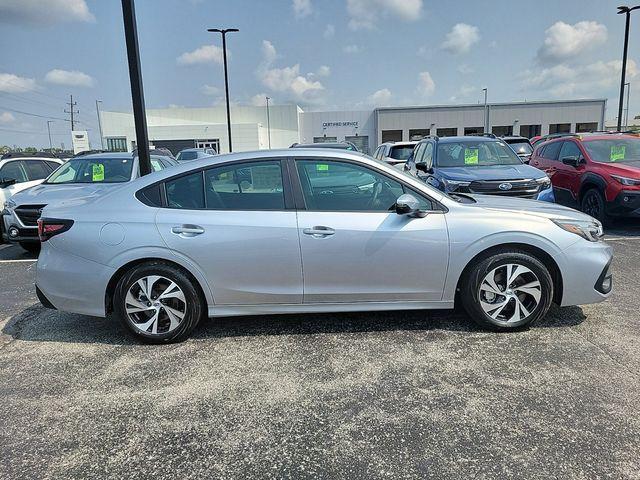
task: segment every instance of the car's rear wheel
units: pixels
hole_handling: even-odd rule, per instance
[[[553,280],[546,266],[536,258],[527,252],[514,252],[495,254],[478,262],[470,268],[463,280],[460,297],[465,310],[475,322],[484,327],[495,330],[511,330],[528,326],[545,316],[553,300]]]
[[[39,253],[41,248],[41,246],[40,242],[19,242],[20,247],[30,253]]]
[[[609,224],[611,219],[606,213],[605,208],[605,199],[602,193],[597,188],[593,188],[586,191],[581,200],[581,210],[585,213],[595,218],[604,224]]]
[[[188,337],[199,322],[204,310],[203,303],[196,285],[187,274],[175,266],[159,262],[151,262],[135,266],[118,281],[114,297],[114,309],[127,328],[140,339],[148,343],[170,343],[182,341]]]

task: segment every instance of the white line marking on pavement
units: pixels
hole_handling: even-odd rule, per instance
[[[634,241],[639,241],[640,239],[640,237],[635,236],[631,237],[632,236],[628,237],[606,237],[605,236],[604,241],[627,241],[625,240]]]
[[[10,259],[8,260],[0,260],[0,263],[11,263],[30,262],[37,262],[37,259]]]

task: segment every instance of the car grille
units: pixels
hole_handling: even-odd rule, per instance
[[[506,196],[510,196],[533,199],[537,198],[539,191],[539,184],[534,180],[513,180],[503,181],[472,181],[468,188],[470,193]],[[506,188],[509,184],[511,188]],[[503,184],[503,188],[499,187]]]
[[[40,218],[42,209],[47,205],[20,205],[14,209],[15,214],[19,219],[25,226],[33,227],[37,227],[37,220]]]

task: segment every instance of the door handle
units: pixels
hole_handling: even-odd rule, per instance
[[[329,227],[323,226],[313,226],[315,227],[307,228],[303,229],[303,234],[310,235],[316,238],[320,238],[330,236],[335,234],[335,230]]]
[[[204,228],[196,225],[182,225],[178,226],[175,226],[171,228],[172,233],[186,237],[193,237],[201,234],[205,232]]]

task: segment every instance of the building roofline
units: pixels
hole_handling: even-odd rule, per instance
[[[555,100],[524,101],[510,102],[503,102],[487,103],[489,107],[535,105],[550,105],[584,103],[601,103],[606,104],[607,99],[603,98],[598,98],[594,99]],[[378,107],[373,110],[375,111],[393,111],[404,110],[437,109],[477,108],[484,108],[484,103],[474,103],[470,104],[450,104],[428,105],[403,106],[385,107]]]

